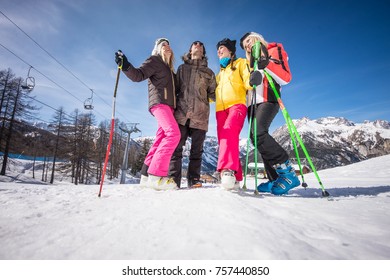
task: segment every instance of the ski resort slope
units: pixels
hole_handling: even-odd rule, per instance
[[[254,179],[248,178],[248,191],[226,191],[215,185],[208,185],[199,189],[182,189],[174,191],[159,191],[141,188],[136,184],[113,184],[108,182],[103,185],[102,197],[98,197],[99,185],[74,185],[67,183],[48,185],[30,179],[21,166],[8,172],[8,176],[0,176],[0,259],[6,260],[226,260],[390,260],[390,154],[347,166],[320,171],[319,175],[331,197],[323,198],[315,174],[306,174],[305,179],[309,186],[306,190],[301,187],[291,190],[289,195],[279,197],[268,194],[253,195]]]

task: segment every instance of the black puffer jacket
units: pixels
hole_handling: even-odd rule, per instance
[[[144,80],[148,79],[149,105],[149,109],[155,105],[160,104],[164,104],[168,105],[173,108],[176,108],[175,81],[176,77],[169,67],[162,59],[159,55],[151,55],[139,68],[135,68],[132,64],[126,71],[123,71],[128,78],[135,82],[140,82]]]
[[[177,107],[175,113],[175,117],[179,124],[184,125],[186,124],[187,120],[190,120],[189,124],[191,128],[194,128],[208,131],[209,116],[210,110],[209,101],[215,101],[215,96],[216,82],[214,73],[207,65],[207,58],[192,60],[186,54],[183,58],[184,63],[179,66],[177,73]]]

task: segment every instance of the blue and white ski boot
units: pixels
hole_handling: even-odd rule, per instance
[[[257,190],[260,192],[266,193],[270,193],[272,188],[275,181],[270,181],[262,183],[257,186]]]
[[[295,170],[292,166],[289,160],[285,161],[287,162],[281,164],[277,164],[275,169],[279,177],[274,181],[273,180],[273,185],[271,189],[271,193],[275,195],[280,195],[287,194],[289,190],[290,190],[300,185],[300,182],[295,172]]]

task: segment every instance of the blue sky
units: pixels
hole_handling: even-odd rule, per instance
[[[90,89],[94,90],[94,113],[98,122],[105,119],[111,120],[111,108],[116,72],[114,52],[120,48],[137,68],[150,55],[156,38],[167,36],[176,57],[175,70],[181,63],[181,57],[195,39],[205,42],[210,68],[217,74],[219,69],[215,45],[220,39],[227,37],[238,40],[246,31],[255,31],[262,34],[268,42],[281,42],[289,55],[289,62],[293,78],[290,84],[283,88],[282,99],[293,120],[304,117],[312,119],[330,116],[343,117],[355,122],[379,119],[390,120],[390,33],[388,33],[390,5],[384,1],[373,1],[371,5],[360,1],[295,1],[291,0],[267,1],[203,1],[172,0],[160,1],[145,0],[111,1],[70,0],[42,1],[2,0],[0,10],[75,75],[77,79],[68,72],[0,13],[0,50],[0,69],[11,68],[17,76],[26,77],[30,64],[34,67],[30,72],[37,82],[33,94],[35,98],[54,108],[62,106],[68,114],[77,108],[84,113],[83,102],[92,95]],[[121,74],[116,101],[116,115],[121,121],[138,123],[143,136],[153,136],[156,130],[156,121],[147,110],[147,82],[133,83]],[[48,122],[54,114],[54,110],[43,105],[37,117]],[[216,135],[215,106],[211,107],[209,135]],[[271,127],[271,131],[284,124],[283,116],[280,112]],[[39,73],[35,69],[59,84],[62,89]],[[247,137],[247,123],[242,132],[241,137]],[[243,57],[244,53],[238,46],[237,55]],[[12,51],[17,57],[3,47]]]

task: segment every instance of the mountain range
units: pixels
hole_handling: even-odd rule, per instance
[[[340,117],[326,117],[313,120],[306,118],[292,120],[311,158],[313,163],[317,170],[346,165],[382,155],[390,154],[390,122],[385,120],[367,121],[360,123],[355,123],[344,118]],[[218,142],[217,137],[207,136],[204,145],[204,151],[202,165],[202,171],[210,173],[215,172],[218,158]],[[290,155],[293,162],[296,158],[290,136],[286,125],[275,130],[272,134],[276,141],[282,145]],[[247,139],[243,137],[240,141],[240,155],[242,164],[245,165],[246,155]],[[183,169],[187,167],[191,144],[191,139],[187,140],[183,153]],[[253,161],[253,146],[250,144],[249,162]],[[299,149],[303,164],[308,165],[303,153],[301,149]],[[135,141],[139,143],[143,140],[135,138]],[[261,156],[257,157],[261,162]]]

